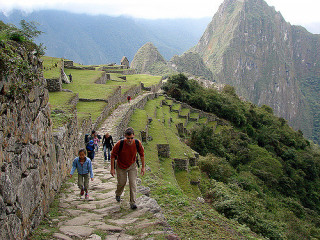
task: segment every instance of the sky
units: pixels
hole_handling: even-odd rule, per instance
[[[103,14],[114,16],[124,15],[139,18],[153,19],[170,18],[194,18],[213,17],[223,0],[199,0],[195,1],[177,0],[123,0],[119,1],[113,0],[0,0],[0,10],[8,14],[13,9],[21,9],[29,12],[34,10],[53,9],[70,11],[74,13]],[[281,12],[286,21],[294,25],[302,25],[302,26],[316,22],[320,22],[320,13],[319,15],[320,4],[320,0],[265,0],[270,6],[274,6],[276,10]]]

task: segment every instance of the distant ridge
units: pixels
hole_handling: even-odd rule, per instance
[[[205,28],[210,21],[210,18],[196,19],[173,19],[152,20],[136,19],[122,16],[120,17],[113,17],[105,15],[91,15],[70,13],[65,11],[51,10],[47,10],[35,11],[29,14],[16,10],[7,16],[0,12],[0,19],[6,23],[12,23],[18,26],[21,19],[38,22],[40,24],[38,28],[44,32],[35,42],[44,44],[47,48],[46,55],[54,57],[63,57],[68,59],[72,59],[76,62],[84,64],[94,64],[117,63],[121,60],[122,56],[127,56],[130,62],[139,48],[147,42],[153,42],[166,59],[170,59],[173,55],[180,54],[196,44]]]

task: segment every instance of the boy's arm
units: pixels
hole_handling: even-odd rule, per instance
[[[94,176],[93,171],[92,164],[91,160],[90,160],[88,165],[90,174],[90,178],[93,180]]]
[[[72,168],[70,172],[70,176],[72,176],[73,175],[75,170],[77,166],[76,162],[77,158],[75,159],[74,160],[72,166]]]

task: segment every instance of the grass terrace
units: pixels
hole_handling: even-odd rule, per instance
[[[143,83],[145,87],[149,87],[151,86],[159,83],[162,77],[160,76],[155,76],[144,74],[135,74],[133,75],[127,75],[127,81],[130,81],[139,82],[139,81]]]
[[[91,116],[92,122],[95,122],[97,118],[98,118],[105,107],[106,107],[107,103],[103,101],[87,102],[79,101],[77,105],[77,110],[79,114],[85,115],[89,113]]]
[[[61,58],[57,58],[45,56],[41,57],[41,58],[43,61],[43,72],[44,78],[48,79],[52,79],[59,78],[61,74],[61,70],[62,60]]]
[[[67,92],[50,92],[49,95],[49,102],[51,106],[51,115],[53,122],[53,128],[57,128],[63,125],[69,121],[73,116],[73,111],[75,106],[70,105],[70,101],[77,95],[75,93]]]
[[[190,109],[186,108],[182,108],[180,112],[181,117],[182,116],[186,116],[190,113]]]
[[[65,72],[67,75],[72,74],[73,81],[69,84],[63,84],[63,88],[66,89],[70,90],[76,93],[79,93],[79,98],[96,99],[107,99],[107,97],[111,95],[114,91],[114,87],[109,86],[105,84],[95,84],[94,82],[101,77],[103,73],[102,71],[88,70],[69,69],[65,69]]]

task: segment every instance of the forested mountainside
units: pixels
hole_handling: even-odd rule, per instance
[[[238,97],[233,87],[226,85],[221,91],[204,88],[195,80],[191,80],[182,74],[171,76],[163,88],[167,94],[180,102],[176,104],[166,101],[172,110],[177,109],[181,101],[201,110],[214,114],[219,118],[212,122],[207,120],[206,124],[190,124],[187,120],[184,125],[186,129],[180,135],[188,145],[204,157],[199,159],[198,165],[202,173],[199,187],[202,194],[213,207],[221,214],[248,227],[253,231],[269,239],[320,239],[319,222],[320,200],[319,196],[320,184],[320,165],[319,145],[314,145],[304,138],[301,131],[294,131],[283,118],[276,117],[270,107],[265,105],[259,107]],[[189,115],[195,117],[195,113],[191,111]],[[194,179],[195,175],[189,178]]]
[[[316,34],[311,34],[302,27],[291,25],[285,21],[280,12],[276,12],[274,8],[267,5],[264,0],[225,0],[213,18],[196,46],[179,56],[173,56],[168,65],[169,73],[173,68],[177,72],[183,72],[189,75],[194,75],[210,79],[219,84],[228,84],[235,87],[238,95],[260,106],[264,104],[271,106],[276,115],[283,117],[288,120],[290,125],[297,129],[302,130],[306,137],[319,143],[320,137],[320,80],[319,76],[320,70],[320,56],[319,52],[320,36]]]
[[[169,59],[176,54],[181,54],[188,49],[196,44],[208,23],[210,22],[210,18],[196,19],[175,19],[152,20],[136,19],[122,16],[120,17],[113,17],[105,15],[100,15],[96,16],[83,14],[76,14],[68,12],[53,10],[41,10],[27,14],[20,11],[14,11],[7,16],[0,12],[0,19],[6,23],[12,23],[18,26],[21,19],[32,21],[39,23],[38,29],[45,32],[35,40],[38,43],[43,43],[46,47],[46,55],[56,57],[63,57],[84,64],[94,64],[119,63],[122,57],[125,56],[131,61],[139,48],[144,44],[149,41],[153,42],[160,50],[165,58]]]

